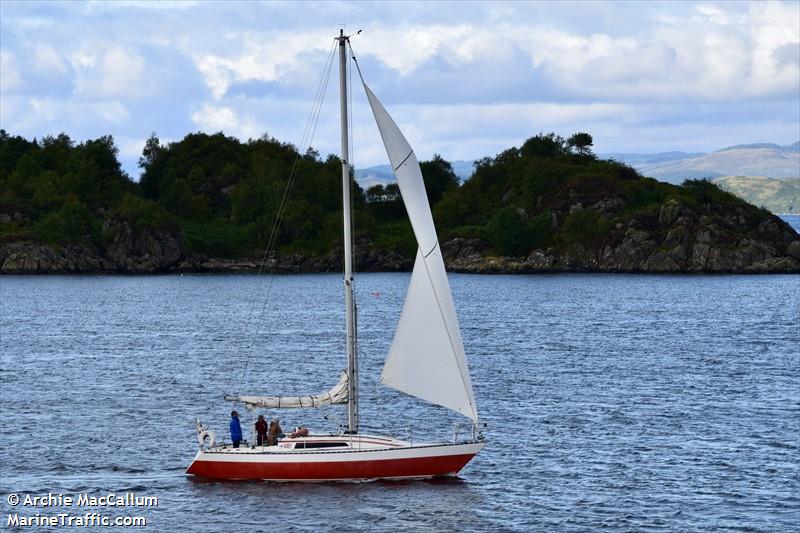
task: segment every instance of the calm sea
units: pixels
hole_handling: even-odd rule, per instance
[[[334,384],[344,364],[342,282],[335,275],[259,276],[0,277],[0,405],[0,487],[3,528],[11,511],[24,515],[86,514],[84,509],[10,507],[7,495],[134,493],[159,497],[157,508],[88,509],[110,516],[146,516],[149,531],[592,531],[797,531],[800,520],[800,276],[665,276],[623,275],[451,276],[451,281],[462,324],[479,411],[486,424],[487,447],[454,480],[333,484],[282,484],[204,481],[183,475],[197,448],[192,420],[197,416],[224,435],[230,408],[221,398],[225,392],[280,394],[319,392]],[[358,276],[362,429],[422,440],[451,438],[457,416],[376,385],[408,281],[407,274],[370,274]],[[340,408],[280,414],[284,428],[302,423],[318,431],[331,431],[344,417]],[[258,316],[271,282],[271,293],[263,322]]]
[[[791,225],[796,231],[800,232],[800,215],[784,215],[780,217]]]

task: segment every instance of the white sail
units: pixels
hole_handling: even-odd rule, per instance
[[[423,180],[416,156],[396,124],[369,88],[364,86],[401,192],[419,248],[403,310],[381,377],[381,383],[405,393],[451,409],[477,422],[478,418],[461,335]]]
[[[348,377],[346,372],[342,372],[339,382],[331,389],[325,393],[317,395],[297,397],[248,396],[232,395],[226,395],[224,400],[243,403],[247,409],[266,408],[307,408],[327,406],[326,405],[347,403],[348,399]]]

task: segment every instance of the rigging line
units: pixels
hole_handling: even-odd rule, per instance
[[[438,245],[438,238],[437,244],[423,259],[423,263],[425,267],[427,276],[433,290],[434,295],[439,313],[445,326],[452,353],[462,378],[462,382],[466,383],[464,373],[458,360],[454,341],[440,301],[434,286],[430,271],[427,264],[426,258]],[[353,60],[363,85],[366,85],[351,43],[350,48]],[[472,399],[470,399],[470,405],[477,416],[477,411]],[[412,155],[409,154],[406,159]],[[467,379],[470,379],[467,374]]]
[[[349,103],[348,107],[349,113],[349,128],[348,133],[350,138],[348,159],[352,168],[352,176],[349,176],[350,196],[351,200],[350,205],[351,214],[350,221],[350,233],[354,241],[357,243],[355,228],[356,224],[355,193],[357,185],[355,181],[355,167],[353,163],[354,157],[354,140],[353,109],[352,100],[353,96],[352,85],[352,64],[348,60],[348,82],[349,86],[348,95]],[[358,355],[358,316],[357,293],[355,285],[352,281],[349,288],[352,294],[353,308],[353,347],[354,355],[357,361]],[[350,46],[349,38],[346,45]],[[354,390],[356,390],[357,384],[354,384]],[[355,268],[355,261],[353,261],[353,268]],[[357,372],[357,362],[356,363],[356,374]]]
[[[350,44],[350,49],[352,58],[355,65],[361,81],[365,86],[365,82],[358,62],[356,58],[354,50],[349,40],[348,41],[349,46]]]
[[[353,123],[352,118],[353,114],[352,97],[352,67],[350,62],[347,62],[348,78],[348,112],[349,116],[348,125],[348,154],[347,154],[349,166],[348,171],[348,183],[350,191],[350,234],[353,241],[356,241],[355,228],[355,179],[355,170],[353,162],[354,153],[353,138]],[[356,295],[351,283],[351,291]],[[349,38],[347,43],[349,46]]]
[[[324,74],[318,86],[311,112],[307,120],[303,136],[291,169],[284,192],[283,196],[276,212],[276,217],[271,230],[262,260],[259,267],[258,274],[262,274],[266,266],[268,258],[273,251],[277,240],[277,236],[282,216],[285,209],[285,202],[294,180],[300,155],[307,139],[310,126],[314,119],[315,109],[322,90],[322,83],[324,79]],[[245,364],[245,372],[249,365],[250,359],[255,339],[263,321],[264,309],[262,307],[257,328],[253,335],[252,341],[248,351],[248,355]],[[269,278],[269,285],[265,301],[265,305],[269,299],[269,295],[274,277],[274,273]],[[328,64],[332,61],[333,42],[331,50],[328,60]],[[233,378],[233,374],[232,372],[227,388],[229,390]],[[255,294],[260,293],[263,286],[262,282]],[[325,72],[329,71],[326,64]]]
[[[313,140],[329,78],[332,64],[333,51],[323,77],[324,83],[318,93],[318,98],[313,106],[307,138],[305,138],[297,153],[283,197],[281,201],[271,235],[268,249],[273,251],[277,243],[277,239],[292,187],[296,180],[302,153],[306,142],[310,146]],[[265,300],[260,312],[258,326],[251,342],[245,367],[240,378],[240,384],[249,366],[257,334],[260,329],[269,304],[269,298],[274,280],[274,272],[270,277]]]
[[[326,64],[316,92],[313,104],[301,139],[280,204],[276,212],[276,216],[258,272],[259,275],[263,273],[267,264],[267,260],[274,250],[277,238],[292,186],[296,179],[300,159],[304,153],[303,148],[307,143],[309,148],[313,140],[332,66],[335,49],[336,40],[333,40]],[[254,333],[249,347],[245,365],[239,380],[239,386],[249,366],[256,338],[263,322],[264,315],[268,304],[274,277],[274,272],[270,275],[264,304],[259,315],[258,325]],[[229,390],[233,380],[233,372],[225,389]],[[258,291],[263,285],[263,281]]]

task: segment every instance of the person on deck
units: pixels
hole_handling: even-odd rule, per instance
[[[279,437],[285,437],[279,424],[279,419],[273,419],[269,426],[267,441],[269,446],[276,445]]]
[[[238,448],[240,443],[242,440],[242,432],[238,416],[238,412],[234,410],[231,412],[230,431],[231,437],[233,444],[233,448]]]
[[[257,446],[263,446],[267,440],[268,426],[263,415],[259,415],[258,419],[255,425],[256,430],[257,434]]]

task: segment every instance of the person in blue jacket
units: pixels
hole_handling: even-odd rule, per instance
[[[231,412],[230,431],[231,437],[233,444],[233,448],[238,448],[240,443],[242,440],[242,432],[238,416],[238,412],[234,410]]]

